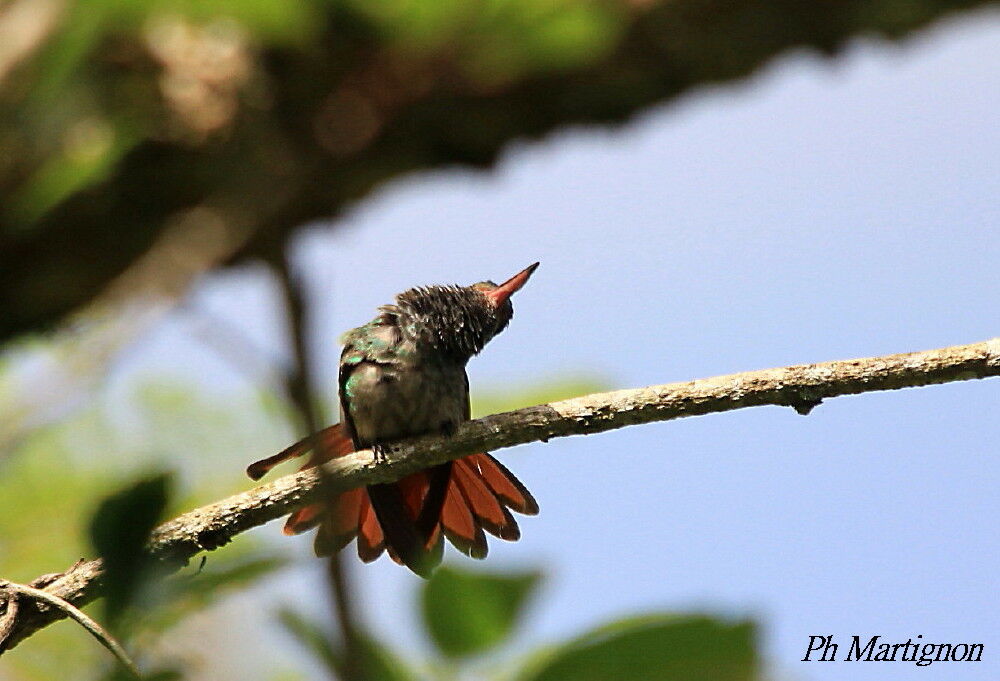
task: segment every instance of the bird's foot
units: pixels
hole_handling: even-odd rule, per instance
[[[376,444],[372,446],[374,462],[377,465],[386,464],[388,460],[387,452],[385,446],[381,444]]]

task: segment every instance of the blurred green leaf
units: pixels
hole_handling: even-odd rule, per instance
[[[536,572],[511,575],[485,574],[458,570],[453,568],[440,568],[422,589],[422,608],[425,626],[437,648],[446,656],[457,657],[481,653],[503,642],[513,631],[523,610],[540,579],[540,574]]]
[[[360,643],[365,662],[366,678],[372,681],[414,681],[415,675],[400,658],[389,649],[366,634],[362,634]]]
[[[98,507],[91,520],[90,537],[94,548],[104,561],[105,575],[105,612],[109,624],[117,621],[137,593],[151,566],[151,561],[144,548],[152,530],[161,518],[169,500],[170,477],[167,473],[161,473],[141,480],[107,497]]]
[[[652,615],[646,617],[628,618],[596,629],[554,650],[547,656],[528,665],[518,677],[520,681],[604,681],[612,679],[627,679],[635,681],[751,681],[757,678],[758,662],[754,624],[748,621],[734,622],[702,616]]]
[[[346,678],[342,652],[332,644],[332,634],[321,625],[312,621],[290,608],[284,608],[278,611],[278,619],[288,632],[294,637],[336,676]],[[364,666],[364,678],[370,681],[413,681],[416,677],[406,664],[386,647],[363,632],[357,632]]]

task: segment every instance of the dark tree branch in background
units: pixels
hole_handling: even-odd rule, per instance
[[[860,36],[898,39],[953,13],[995,5],[989,0],[841,0],[817,2],[778,0],[606,0],[602,2],[548,3],[534,12],[496,12],[489,3],[436,3],[434,30],[403,13],[374,10],[379,3],[321,0],[277,4],[289,11],[269,13],[263,25],[257,3],[200,3],[196,13],[152,3],[111,3],[89,25],[86,45],[64,26],[92,3],[21,0],[0,6],[0,140],[0,192],[0,340],[52,326],[69,313],[96,302],[119,307],[139,295],[176,299],[209,267],[281,256],[285,241],[303,225],[340,214],[387,182],[415,171],[456,166],[491,167],[510,143],[539,138],[572,125],[613,125],[701,86],[743,79],[788,50],[808,49],[832,57]],[[46,65],[60,54],[60,76]],[[222,21],[233,30],[211,30]],[[87,160],[78,175],[66,174]],[[165,41],[160,34],[187,37]]]
[[[301,278],[296,278],[291,268],[290,254],[287,249],[284,255],[275,266],[284,296],[295,359],[295,365],[287,380],[287,392],[305,424],[307,434],[316,434],[321,428],[321,419],[317,413],[318,395],[312,380],[312,354],[309,347],[309,322],[306,287]],[[328,557],[328,574],[335,613],[343,641],[343,664],[340,681],[365,681],[366,677],[359,651],[356,621],[351,594],[339,551]],[[314,449],[321,449],[326,446],[321,439],[314,436],[311,443]],[[324,485],[330,484],[325,471],[321,469]],[[330,501],[328,511],[333,512],[332,497],[328,497]]]
[[[321,498],[326,487],[339,491],[396,479],[431,466],[477,452],[490,451],[560,436],[595,433],[634,425],[766,405],[788,406],[806,415],[825,398],[1000,376],[1000,337],[985,342],[928,351],[747,372],[706,379],[597,394],[527,408],[466,422],[450,438],[430,436],[408,440],[386,450],[386,463],[375,466],[371,450],[358,451],[325,465],[322,472],[312,469],[290,475],[192,511],[156,528],[148,548],[151,554],[178,569],[197,553],[218,548],[240,533],[286,514],[299,505]],[[102,563],[96,560],[78,564],[45,588],[50,593],[79,606],[101,596]],[[34,603],[23,603],[6,646],[11,647],[39,629],[64,616],[61,612],[37,607]]]

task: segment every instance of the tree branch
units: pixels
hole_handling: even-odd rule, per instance
[[[591,395],[486,417],[463,424],[452,437],[429,436],[408,440],[387,449],[385,463],[375,466],[371,449],[355,452],[324,465],[322,474],[314,469],[298,472],[179,516],[156,529],[148,547],[151,554],[177,569],[198,553],[219,548],[240,533],[284,515],[304,503],[322,497],[325,477],[332,492],[393,480],[440,463],[472,454],[563,436],[595,433],[635,425],[763,405],[788,406],[805,415],[825,398],[990,377],[1000,375],[1000,337],[988,341],[921,352],[754,371],[699,380]],[[79,606],[101,596],[101,561],[93,560],[76,565],[45,588],[49,593]],[[62,612],[23,602],[6,645],[11,647],[41,628],[64,616]]]
[[[142,679],[138,668],[115,638],[102,628],[98,623],[67,601],[44,590],[0,579],[0,595],[6,594],[7,616],[14,615],[12,625],[16,620],[16,613],[18,612],[17,595],[24,595],[51,606],[77,622],[111,652],[134,679]],[[3,635],[0,631],[0,641]]]

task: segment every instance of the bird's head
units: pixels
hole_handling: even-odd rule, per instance
[[[502,284],[498,285],[491,281],[480,282],[472,285],[472,289],[482,294],[487,309],[494,320],[493,331],[490,338],[502,332],[508,325],[513,315],[513,307],[510,299],[512,295],[523,287],[540,263],[536,262],[513,276]]]
[[[479,353],[488,342],[507,327],[513,315],[511,296],[526,283],[540,263],[534,263],[498,286],[491,281],[480,282],[469,286],[435,286],[412,289],[397,296],[397,308],[411,319],[413,330],[428,344],[459,361],[466,361],[472,356]]]

